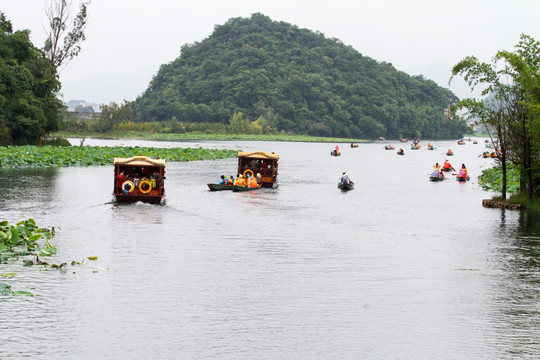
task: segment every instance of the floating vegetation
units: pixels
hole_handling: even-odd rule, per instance
[[[237,150],[192,148],[172,148],[134,147],[93,147],[88,146],[80,147],[64,147],[50,146],[46,145],[41,147],[37,146],[16,146],[0,147],[0,168],[48,167],[90,166],[99,165],[112,165],[114,157],[148,156],[152,158],[158,158],[173,162],[179,161],[214,160],[219,159],[234,158],[237,154]]]
[[[39,228],[33,219],[29,219],[17,223],[11,226],[7,221],[0,222],[0,263],[6,263],[8,258],[30,255],[35,255],[48,256],[56,253],[56,248],[50,244],[49,240],[55,235],[55,228],[49,229]],[[45,239],[44,243],[39,242],[40,239]]]

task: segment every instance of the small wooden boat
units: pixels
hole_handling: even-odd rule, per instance
[[[341,156],[341,153],[336,151],[337,150],[332,150],[330,154],[332,156]]]
[[[144,203],[159,204],[165,196],[164,182],[165,176],[165,160],[158,159],[154,159],[144,156],[135,156],[128,158],[114,158],[114,184],[113,193],[118,203],[131,203],[139,201]]]
[[[452,156],[455,154],[453,152],[449,150],[448,152],[447,150],[446,156]]]
[[[459,145],[465,145],[465,142],[462,140],[460,140],[456,143]]]
[[[340,182],[337,187],[343,191],[346,191],[354,189],[354,182],[352,181],[348,182],[350,183],[345,183],[343,184]]]
[[[277,154],[259,151],[255,152],[238,152],[238,168],[237,173],[243,175],[246,179],[248,174],[252,177],[261,174],[261,181],[262,187],[273,188],[278,187],[278,171],[279,157]]]
[[[233,185],[232,187],[232,191],[234,192],[238,192],[255,191],[260,189],[264,186],[253,187],[241,186],[237,185]]]
[[[440,176],[436,176],[430,175],[429,177],[430,181],[441,181],[445,180],[444,178]]]
[[[392,145],[386,145],[385,148],[385,150],[392,150],[396,148]]]
[[[404,138],[400,137],[400,142],[408,142],[408,138]]]
[[[359,145],[356,143],[351,143],[351,148],[358,148]]]
[[[401,149],[397,151],[397,155],[404,155],[404,153],[403,149]]]
[[[456,180],[461,182],[465,182],[470,180],[470,177],[468,176],[465,177],[461,176],[457,175],[459,176],[456,176]]]
[[[208,183],[207,185],[211,191],[217,191],[232,190],[233,188],[233,186],[232,185],[228,185],[218,184]]]

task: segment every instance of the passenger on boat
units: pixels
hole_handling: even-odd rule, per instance
[[[440,166],[437,162],[434,166],[434,169],[438,172],[440,170]]]
[[[468,171],[465,165],[463,163],[462,166],[460,170],[460,177],[462,172],[463,172],[466,178],[467,176],[468,178]]]
[[[262,173],[265,175],[267,175],[268,165],[269,164],[265,161],[263,161],[262,163],[261,170],[262,168]]]
[[[446,178],[443,171],[441,170],[443,169],[439,170],[439,176],[444,179],[446,180]]]
[[[120,190],[123,184],[127,179],[124,174],[124,172],[120,172],[120,173],[117,178],[117,186]]]
[[[404,153],[404,151],[401,147],[397,153],[400,155],[403,155]]]
[[[336,155],[340,153],[339,146],[340,145],[336,145],[335,149],[335,153]]]
[[[350,180],[346,172],[343,172],[340,180],[341,185],[348,184],[350,183]]]
[[[152,175],[152,179],[151,183],[154,188],[159,187],[160,185],[160,179],[161,177],[159,173],[158,172],[154,172]]]
[[[261,180],[262,178],[260,173],[257,173],[256,175],[256,179],[258,183],[261,183]]]
[[[228,185],[228,179],[223,175],[222,174],[220,178],[222,179],[218,182],[218,185]]]
[[[230,185],[233,185],[235,181],[234,177],[231,175],[228,181],[229,186]]]
[[[258,187],[258,183],[256,178],[248,175],[247,182],[247,186],[251,188],[256,188]]]
[[[446,160],[445,161],[443,165],[442,170],[448,170],[453,169],[453,168],[450,163]]]
[[[246,186],[246,184],[243,178],[243,176],[241,173],[237,178],[234,183],[235,186]]]

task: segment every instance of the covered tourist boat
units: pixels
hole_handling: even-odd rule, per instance
[[[278,171],[279,157],[277,154],[259,151],[255,152],[238,152],[238,175],[242,174],[245,179],[248,176],[257,176],[257,174],[261,174],[261,181],[262,187],[270,188],[274,188],[278,186]]]
[[[165,196],[164,182],[165,176],[165,160],[158,159],[154,159],[144,156],[135,156],[128,158],[114,158],[114,186],[113,193],[118,203],[130,203],[139,201],[144,203],[159,204]]]

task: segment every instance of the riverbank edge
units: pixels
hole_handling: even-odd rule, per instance
[[[513,210],[519,210],[526,209],[526,205],[525,204],[517,203],[510,203],[496,200],[492,199],[483,199],[482,202],[482,206],[488,208],[501,208]]]
[[[319,137],[315,137],[303,135],[275,134],[262,135],[248,134],[212,134],[194,133],[172,134],[164,134],[158,133],[152,134],[132,132],[118,132],[106,134],[96,133],[79,133],[57,132],[49,135],[49,138],[89,138],[113,140],[141,140],[164,141],[272,141],[295,142],[313,142],[336,143],[367,143],[375,140],[346,138]]]

